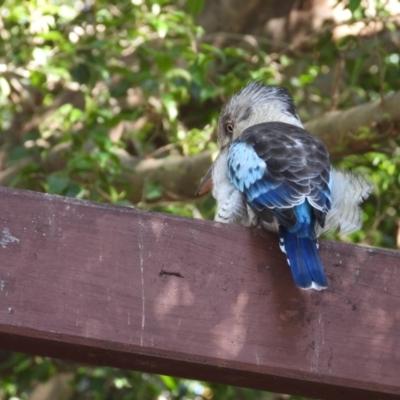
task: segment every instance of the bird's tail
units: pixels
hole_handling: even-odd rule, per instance
[[[317,240],[305,237],[299,237],[293,233],[289,232],[280,225],[279,232],[281,250],[286,253],[287,259],[289,265],[295,282],[298,287],[302,289],[311,289],[322,290],[327,288],[327,279],[318,253]]]

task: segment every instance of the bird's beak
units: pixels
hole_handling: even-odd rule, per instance
[[[204,177],[203,178],[196,191],[195,195],[202,195],[210,191],[212,187],[212,171],[213,165],[211,165],[211,166]]]

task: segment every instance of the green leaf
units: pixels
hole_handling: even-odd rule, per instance
[[[204,6],[204,0],[187,0],[187,8],[189,13],[193,15],[195,15],[199,13],[203,10]]]
[[[44,39],[44,40],[48,40],[58,42],[62,42],[66,40],[61,32],[57,31],[49,31],[47,32],[46,32],[38,34],[38,37],[40,37]]]
[[[67,187],[65,191],[64,190],[64,195],[68,197],[79,198],[83,198],[85,191],[83,187],[83,186],[73,182],[69,182]]]
[[[173,378],[169,376],[161,375],[160,374],[160,379],[161,379],[168,389],[172,391],[177,389],[177,383],[176,379]]]
[[[4,77],[0,76],[0,99],[4,99],[4,100],[9,96],[11,92],[11,88],[9,83]]]
[[[361,1],[362,0],[349,0],[347,7],[352,13],[352,14],[360,7]]]
[[[30,79],[31,83],[34,87],[41,88],[43,88],[47,78],[47,75],[44,73],[40,71],[32,71],[30,75]]]
[[[74,67],[71,71],[71,75],[76,82],[83,84],[88,83],[91,77],[91,71],[87,65],[82,63],[80,63]]]
[[[158,184],[154,183],[149,183],[145,188],[145,193],[146,199],[150,200],[154,200],[161,197],[162,195],[162,190]]]
[[[70,180],[56,173],[55,173],[53,174],[52,174],[48,177],[46,182],[48,187],[47,186],[48,193],[53,194],[63,194],[64,189],[68,186],[69,181]]]

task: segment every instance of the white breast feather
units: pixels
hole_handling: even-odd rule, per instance
[[[251,223],[251,218],[248,212],[248,208],[243,195],[238,191],[230,180],[228,175],[227,164],[227,151],[221,151],[218,156],[213,165],[212,176],[213,185],[212,186],[212,194],[217,203],[217,207],[214,219],[215,221],[227,223],[238,223],[248,227]]]

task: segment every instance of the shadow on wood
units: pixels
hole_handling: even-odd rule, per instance
[[[400,395],[400,253],[325,241],[321,243],[320,252],[329,280],[329,289],[322,292],[298,290],[294,284],[284,256],[279,250],[277,237],[270,233],[207,221],[193,220],[49,195],[0,188],[0,348],[62,358],[87,363],[112,366],[326,399],[395,399]]]

